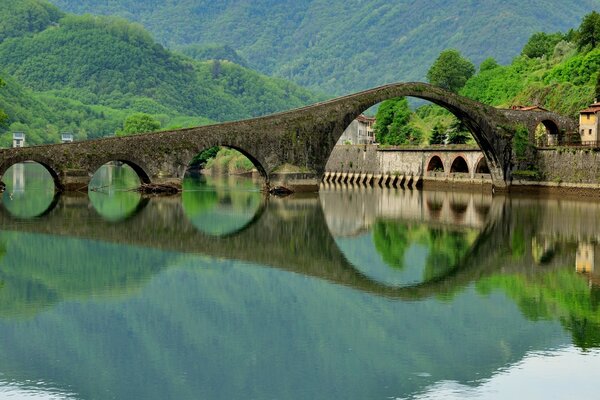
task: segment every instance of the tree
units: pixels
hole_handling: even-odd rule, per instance
[[[585,16],[579,28],[577,44],[579,49],[583,49],[585,47],[589,45],[593,48],[597,46],[600,42],[600,14],[596,10]]]
[[[377,142],[381,144],[395,145],[412,144],[419,144],[422,138],[422,132],[418,129],[410,125],[410,121],[412,113],[409,107],[408,102],[405,98],[401,97],[382,102],[376,115],[376,123],[374,128]]]
[[[147,114],[141,113],[137,113],[131,115],[126,118],[123,125],[123,129],[117,132],[117,136],[123,136],[138,133],[153,132],[159,130],[161,126],[160,122],[151,116]]]
[[[439,123],[437,123],[433,128],[430,135],[429,144],[432,145],[438,145],[445,144],[445,143],[447,139],[447,135],[444,127]]]
[[[600,71],[597,76],[596,84],[595,89],[595,99],[596,101],[600,101]]]
[[[0,126],[4,126],[8,120],[8,116],[4,111],[0,109]],[[5,83],[0,77],[0,88],[4,86],[5,84]]]
[[[489,70],[495,69],[495,68],[499,67],[499,65],[495,59],[491,57],[490,57],[481,62],[481,63],[479,67],[479,71],[482,72]]]
[[[564,35],[560,33],[548,34],[544,32],[539,32],[533,34],[523,48],[521,54],[530,58],[539,58],[543,56],[551,57],[554,51],[555,46],[564,38]]]
[[[442,51],[427,73],[427,79],[432,84],[456,93],[463,87],[469,78],[473,76],[475,72],[475,68],[472,62],[462,57],[459,51],[452,49]]]
[[[472,137],[470,132],[463,122],[459,119],[455,118],[451,125],[446,133],[448,138],[447,140],[448,144],[465,144],[470,141],[471,137]]]

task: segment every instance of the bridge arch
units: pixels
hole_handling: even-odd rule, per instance
[[[62,185],[59,172],[61,168],[57,168],[54,164],[54,161],[42,155],[31,156],[24,154],[17,154],[17,155],[6,160],[0,163],[0,180],[1,182],[7,170],[14,165],[17,164],[30,161],[37,163],[43,166],[48,172],[52,178],[56,189],[58,191],[62,190]]]
[[[229,141],[224,143],[216,143],[212,145],[197,146],[192,152],[192,154],[184,163],[186,167],[186,170],[193,166],[194,162],[194,159],[204,151],[214,147],[222,147],[232,149],[237,151],[247,158],[254,166],[263,179],[268,183],[268,179],[269,177],[265,165],[266,165],[265,161],[260,159],[249,151],[238,145],[234,144],[229,144]]]
[[[451,164],[450,171],[450,173],[469,173],[469,167],[467,162],[463,156],[460,155],[455,157]]]
[[[507,132],[501,137],[498,131],[505,131],[504,126],[510,126],[509,122],[503,114],[494,108],[425,83],[402,83],[388,85],[338,99],[337,102],[347,101],[346,108],[350,110],[345,113],[340,127],[336,130],[335,141],[340,137],[346,127],[365,110],[383,101],[398,97],[413,97],[429,101],[449,111],[465,124],[472,134],[487,160],[493,179],[499,185],[504,185],[511,167],[511,147],[509,138],[513,132]]]
[[[105,156],[90,164],[87,171],[90,176],[93,176],[102,166],[112,162],[120,162],[132,168],[142,183],[146,184],[151,183],[151,176],[153,175],[143,162],[130,155],[116,154],[111,154]]]
[[[475,173],[478,174],[489,174],[490,172],[489,168],[487,164],[487,161],[484,156],[480,157],[475,166]]]
[[[440,156],[436,154],[437,155],[432,155],[429,159],[426,167],[427,175],[431,175],[432,173],[439,172],[444,173],[445,171],[445,167],[443,162]]]

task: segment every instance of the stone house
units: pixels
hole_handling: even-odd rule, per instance
[[[580,111],[579,127],[579,131],[581,138],[582,145],[590,142],[597,143],[599,140],[598,134],[599,130],[600,117],[600,102],[596,102],[585,109]]]
[[[374,132],[373,128],[376,120],[375,117],[370,117],[363,114],[360,114],[345,130],[339,139],[336,145],[351,144],[373,144],[375,141]]]

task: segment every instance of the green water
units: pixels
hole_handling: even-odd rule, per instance
[[[259,183],[241,179],[198,178],[185,180],[181,196],[145,199],[128,189],[137,182],[131,170],[112,165],[95,176],[89,195],[55,197],[48,177],[34,163],[6,173],[0,220],[0,398],[149,399],[297,399],[598,398],[595,379],[600,363],[600,260],[599,234],[600,202],[498,197],[483,194],[361,189],[325,189],[317,196],[263,197]]]

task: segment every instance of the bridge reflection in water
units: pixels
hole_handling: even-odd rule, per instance
[[[92,371],[83,379],[72,375],[73,357],[69,368],[36,356],[35,345],[53,347],[27,332],[43,328],[57,344],[68,336],[63,325],[78,332],[77,340],[102,348],[109,342],[127,352],[137,336],[156,344],[129,354],[142,365],[152,358],[179,377],[178,362],[198,376],[217,376],[197,367],[198,359],[209,362],[211,371],[229,371],[233,364],[255,361],[235,373],[268,387],[264,393],[253,386],[254,397],[286,397],[284,392],[264,382],[286,382],[305,398],[319,395],[309,391],[323,373],[340,384],[337,391],[329,391],[331,381],[319,388],[330,397],[350,393],[412,396],[428,385],[448,379],[469,383],[492,375],[495,368],[518,362],[529,349],[543,350],[572,343],[583,350],[600,346],[600,324],[598,279],[600,204],[586,202],[503,197],[469,193],[361,189],[323,192],[318,196],[266,198],[249,189],[234,199],[215,182],[215,195],[193,190],[181,197],[148,199],[126,218],[105,218],[86,197],[60,197],[45,215],[32,219],[12,215],[6,205],[0,214],[0,331],[12,346],[0,343],[0,351],[19,374],[14,380],[44,379],[71,387],[73,381],[94,382]],[[207,348],[226,350],[244,349],[237,340],[224,346],[236,330],[261,349],[253,355],[240,350],[240,358],[228,365],[226,354],[212,354]],[[216,229],[209,210],[240,210],[240,223],[229,230]],[[311,337],[311,356],[335,361],[333,368],[313,374],[309,371],[312,358],[293,348]],[[429,375],[421,383],[400,377],[395,365],[414,373],[425,370]],[[290,349],[290,360],[269,358],[269,364],[260,361],[274,349]],[[187,397],[169,380],[156,395]],[[81,333],[69,323],[54,326],[52,321],[59,313],[63,319],[81,317]],[[113,370],[144,387],[121,366],[107,361],[102,370]],[[160,348],[184,349],[175,363]],[[346,372],[352,381],[329,373],[353,365],[358,369]],[[181,335],[158,325],[164,319],[183,330]],[[152,320],[140,320],[150,304],[156,303]],[[226,393],[232,397],[243,392],[244,385],[223,385],[234,391]],[[289,317],[272,303],[293,304]],[[359,348],[355,337],[368,338],[369,351]],[[181,269],[181,265],[208,265],[219,268],[202,267],[203,271]],[[104,326],[113,314],[129,322]],[[323,329],[324,321],[334,321],[339,331]],[[243,316],[255,309],[256,326]],[[114,391],[122,398],[136,384]],[[374,351],[384,367],[379,369],[371,359]],[[518,306],[519,320],[504,299]],[[263,326],[282,336],[265,337]],[[206,397],[226,397],[223,392],[210,392]],[[419,352],[418,361],[407,355],[410,350]],[[373,376],[362,368],[372,362]],[[353,356],[347,359],[348,344],[352,342]],[[117,310],[106,311],[111,302],[118,303]],[[568,339],[555,332],[551,320]],[[189,398],[204,392],[193,383],[196,390]],[[269,379],[259,375],[262,370],[269,371]],[[107,359],[90,350],[96,360]],[[244,293],[248,285],[258,292]],[[451,364],[456,372],[440,368]],[[285,364],[286,376],[277,375]],[[98,335],[108,342],[93,342]],[[108,378],[103,388],[116,383]],[[468,356],[473,351],[486,357]],[[135,334],[120,331],[126,326]],[[150,388],[143,395],[153,398]],[[313,325],[321,311],[324,317]],[[319,351],[319,343],[330,343]],[[362,330],[364,324],[377,328]],[[163,336],[174,340],[164,344]]]

